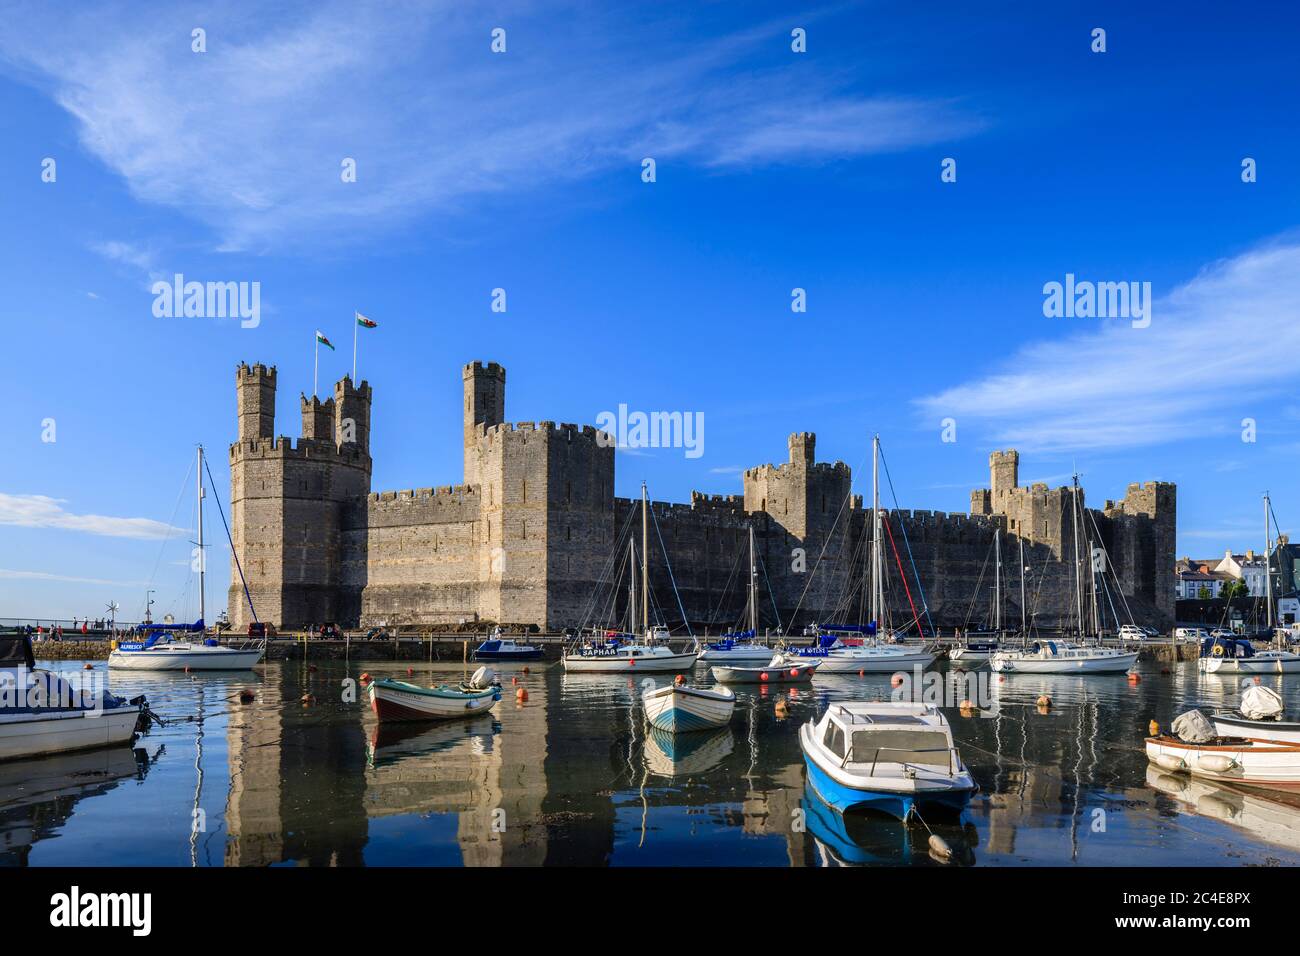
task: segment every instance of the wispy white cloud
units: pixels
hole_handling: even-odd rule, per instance
[[[112,262],[126,267],[141,274],[147,285],[159,280],[163,275],[157,263],[156,255],[154,251],[132,243],[118,240],[93,242],[90,247],[93,251]],[[95,293],[87,293],[92,298],[100,298]]]
[[[1151,326],[1134,329],[1128,321],[1035,319],[1039,321],[1098,322],[1092,330],[1022,348],[997,371],[916,401],[928,420],[951,416],[986,431],[991,439],[1025,449],[1056,451],[1141,446],[1239,432],[1242,417],[1266,419],[1278,396],[1293,387],[1294,371],[1288,357],[1300,350],[1297,304],[1300,300],[1300,241],[1292,237],[1211,265],[1190,281],[1155,302]]]
[[[43,581],[61,583],[74,583],[131,587],[146,587],[150,582],[138,581],[123,581],[64,575],[51,573],[0,568],[0,579],[35,581]]]
[[[72,513],[65,509],[63,500],[41,495],[17,495],[0,493],[0,525],[70,530],[105,536],[141,539],[164,539],[175,533],[183,533],[183,529],[175,528],[165,523],[146,518],[118,517]]]
[[[284,242],[352,241],[416,216],[462,210],[474,195],[531,190],[619,166],[636,178],[643,156],[722,170],[772,163],[816,162],[904,149],[958,138],[980,129],[984,121],[949,99],[862,92],[851,77],[818,71],[789,50],[789,23],[782,21],[721,35],[714,23],[696,30],[665,12],[661,21],[617,9],[526,3],[495,10],[492,22],[457,3],[326,2],[294,5],[225,4],[220,9],[112,3],[76,8],[18,4],[0,19],[0,64],[45,90],[76,119],[84,147],[121,175],[138,198],[178,209],[214,228],[225,247],[263,251]],[[488,29],[498,23],[508,27],[506,54],[490,53]],[[191,53],[190,31],[198,24],[207,30],[207,53]],[[347,156],[358,161],[357,183],[342,183],[340,162]]]

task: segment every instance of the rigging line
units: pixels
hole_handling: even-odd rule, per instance
[[[900,519],[900,530],[902,534],[912,571],[918,582],[918,592],[927,621],[930,626],[932,635],[936,633],[928,607],[928,602],[924,595],[923,586],[910,546],[910,541],[906,531],[905,525]],[[880,453],[881,461],[894,503],[896,510],[900,510],[897,496],[883,450],[881,448]]]
[[[166,546],[170,541],[175,530],[174,523],[182,499],[189,484],[190,476],[196,464],[192,459],[182,483],[175,502],[171,516],[168,522],[168,530],[160,546],[153,570],[150,575],[150,584],[156,580],[157,572]]]
[[[982,583],[994,546],[990,541],[974,591],[970,600],[963,624],[963,629],[968,625],[972,618],[976,604],[982,592]]]
[[[760,552],[758,556],[759,566],[762,571],[765,584],[769,594],[769,599],[772,604],[777,626],[777,633],[782,633],[782,624],[779,610],[776,604],[774,594],[767,573],[765,563]]]
[[[1120,594],[1120,599],[1130,623],[1135,623],[1133,616],[1117,574],[1114,570],[1109,554],[1096,521],[1095,514],[1090,508],[1087,513],[1097,535],[1097,544],[1101,547],[1107,566],[1111,571],[1112,577],[1116,585],[1116,591]],[[1102,576],[1103,587],[1105,583],[1105,577],[1104,572]],[[1116,614],[1117,626],[1119,619],[1118,614]]]
[[[892,535],[892,531],[887,516],[882,517],[891,548],[894,554],[900,575],[913,615],[913,622],[917,624],[919,629],[920,618],[911,594],[903,569],[900,556]]]
[[[694,637],[693,630],[684,608],[677,586],[667,551],[665,547],[654,507],[648,507],[650,512],[656,532],[657,538],[664,556],[664,561],[670,577],[670,581],[689,636]]]
[[[218,509],[231,549],[231,553],[235,563],[254,622],[259,622],[251,597],[248,585],[240,561],[233,544],[233,539],[220,502],[220,495],[214,493],[213,497]],[[204,466],[209,478],[210,486],[216,491],[216,482],[212,475],[207,456],[203,456]]]
[[[844,510],[845,505],[853,498],[851,487],[841,505],[832,528],[832,534],[827,535],[813,569],[809,575],[791,618],[792,627],[795,621],[822,560],[829,545],[834,529],[838,524]]]

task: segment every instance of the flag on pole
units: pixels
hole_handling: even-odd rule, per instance
[[[333,351],[335,348],[325,335],[317,329],[316,334],[316,341],[320,344],[324,345]]]
[[[359,313],[355,313],[357,322],[359,326],[369,329],[377,328],[377,323],[362,315]]]

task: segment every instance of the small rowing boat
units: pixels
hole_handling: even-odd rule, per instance
[[[1171,773],[1188,773],[1199,777],[1245,786],[1287,790],[1300,790],[1300,744],[1220,737],[1205,743],[1189,743],[1170,735],[1145,738],[1145,748],[1149,762]]]
[[[720,683],[748,683],[771,684],[803,683],[810,681],[825,658],[801,658],[794,655],[778,653],[765,665],[715,665],[710,669],[714,680]]]
[[[456,687],[445,685],[426,687],[390,678],[375,680],[369,685],[372,708],[380,721],[432,720],[462,718],[482,713],[491,709],[500,698],[500,688],[492,683],[492,673],[486,668],[480,668],[469,682],[462,682]]]
[[[707,689],[675,684],[669,684],[646,691],[641,697],[647,719],[653,727],[670,733],[705,730],[726,726],[730,721],[735,705],[735,693],[727,688]]]

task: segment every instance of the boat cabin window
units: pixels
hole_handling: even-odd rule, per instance
[[[845,736],[842,728],[832,721],[828,723],[823,742],[827,749],[837,756],[843,758],[845,754]]]
[[[948,737],[943,732],[928,730],[910,730],[882,729],[855,731],[852,736],[852,751],[851,762],[858,763],[887,762],[903,762],[947,767],[950,762]]]

